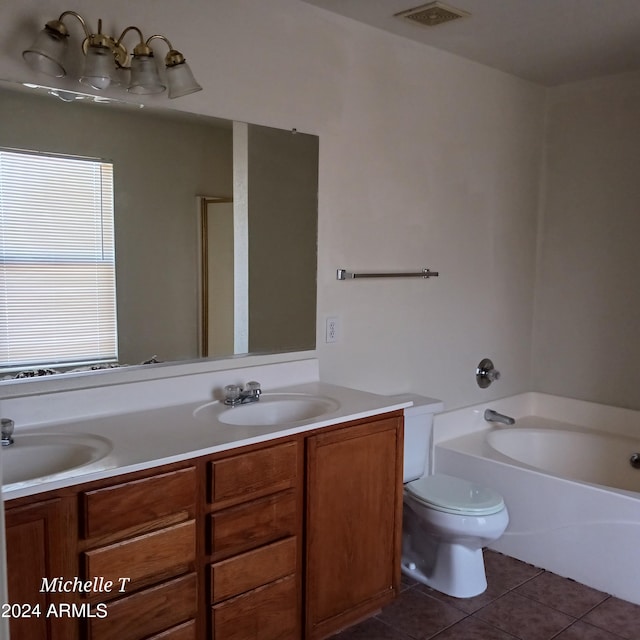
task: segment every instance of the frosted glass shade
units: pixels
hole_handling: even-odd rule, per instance
[[[152,56],[144,55],[134,55],[131,64],[131,77],[128,91],[135,94],[150,94],[161,93],[166,87],[160,79],[156,65]]]
[[[41,30],[36,39],[31,47],[23,52],[23,58],[32,69],[53,77],[62,77],[66,75],[63,61],[67,46],[67,39],[63,36],[59,35],[55,32],[45,28]]]
[[[179,97],[202,90],[202,88],[197,82],[186,62],[166,67],[166,75],[169,88],[168,96],[170,99]]]
[[[115,71],[115,63],[113,54],[108,47],[92,46],[88,50],[86,56],[83,73],[80,82],[88,85],[95,89],[103,90],[109,87],[112,82],[112,77]]]

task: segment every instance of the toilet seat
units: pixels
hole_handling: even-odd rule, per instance
[[[424,505],[435,510],[458,515],[481,516],[491,515],[500,512],[505,506],[502,496],[492,490],[456,477],[440,474],[421,477],[405,485],[406,492],[413,498]]]

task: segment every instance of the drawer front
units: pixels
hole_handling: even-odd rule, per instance
[[[89,640],[139,640],[146,639],[153,634],[153,640],[195,640],[195,624],[193,620],[197,610],[197,575],[193,573],[139,592],[108,604],[106,618],[91,618],[89,622]]]
[[[145,640],[196,640],[196,623],[194,619],[188,622],[151,637]]]
[[[210,498],[212,503],[216,504],[238,502],[281,491],[295,486],[297,480],[298,442],[289,442],[253,452],[242,454],[210,463]]]
[[[224,557],[260,546],[298,533],[297,529],[296,490],[290,490],[211,514],[209,518],[209,552],[216,558]]]
[[[80,495],[82,519],[82,535],[86,538],[112,533],[158,519],[168,515],[185,511],[193,517],[196,499],[196,469],[192,467],[180,470],[91,491],[84,492]]]
[[[224,602],[212,607],[213,640],[295,640],[300,637],[298,615],[296,579],[293,575],[279,581]]]
[[[196,552],[195,521],[191,520],[174,526],[150,533],[144,534],[128,540],[82,553],[85,579],[102,578],[116,582],[119,578],[128,577],[131,581],[127,586],[127,590],[131,590],[155,577],[167,577],[188,571],[193,567]]]
[[[221,601],[246,592],[292,574],[296,574],[297,538],[291,537],[286,539],[217,563],[210,566],[211,603],[215,604]]]

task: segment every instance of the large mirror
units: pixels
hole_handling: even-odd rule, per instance
[[[318,140],[316,136],[171,111],[78,101],[68,102],[33,91],[13,90],[4,83],[0,88],[0,148],[105,159],[113,163],[115,267],[116,278],[118,363],[135,365],[154,358],[162,362],[190,360],[200,357],[223,357],[241,353],[269,353],[315,349],[317,236]]]

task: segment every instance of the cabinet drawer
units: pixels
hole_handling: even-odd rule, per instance
[[[210,462],[210,501],[215,504],[238,502],[284,490],[295,486],[297,478],[298,442],[289,442],[283,444],[217,461]]]
[[[297,525],[296,494],[295,490],[290,490],[227,509],[209,515],[209,552],[218,558],[255,548],[276,540],[297,534]]]
[[[196,551],[195,536],[195,521],[191,520],[168,528],[141,535],[124,541],[89,551],[85,551],[82,555],[85,579],[101,578],[115,581],[125,576],[131,579],[126,589],[131,590],[155,577],[167,577],[188,571],[193,566]]]
[[[108,615],[103,618],[91,618],[89,622],[89,640],[137,640],[146,639],[153,634],[153,640],[188,640],[195,639],[195,625],[192,620],[196,615],[197,605],[197,575],[193,573],[139,592],[108,604]]]
[[[217,563],[210,566],[211,601],[213,604],[267,584],[296,572],[297,538],[291,537],[286,539]]]
[[[194,619],[188,622],[151,637],[145,640],[196,640],[196,623]]]
[[[194,467],[189,468],[82,493],[80,497],[81,502],[82,524],[82,535],[86,538],[108,534],[158,519],[171,514],[185,511],[192,516],[196,498],[196,472]]]
[[[219,604],[212,607],[212,619],[213,639],[218,640],[296,640],[299,636],[296,579],[293,575],[281,580]]]

